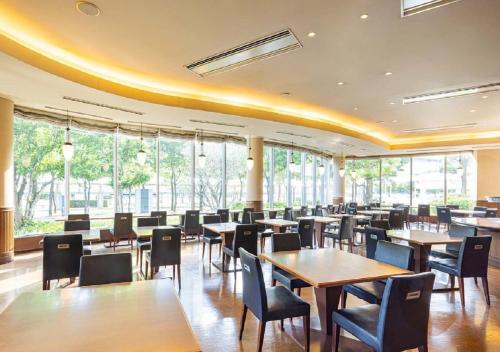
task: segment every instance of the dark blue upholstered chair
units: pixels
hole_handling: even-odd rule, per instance
[[[310,287],[308,283],[273,265],[272,270],[272,287],[276,286],[276,282],[279,282],[293,292],[297,289],[297,293],[300,297],[301,292],[301,288]],[[297,233],[285,233],[281,234],[272,234],[272,250],[273,252],[301,250],[301,246],[300,235]]]
[[[338,352],[340,328],[344,329],[377,352],[394,351],[400,351],[417,348],[422,352],[427,350],[429,310],[432,290],[435,277],[433,273],[428,272],[412,275],[396,276],[388,279],[384,290],[381,305],[371,304],[349,308],[340,309],[332,314],[336,336],[334,350]]]
[[[284,287],[280,286],[265,289],[265,285],[260,261],[257,257],[240,247],[239,254],[242,266],[243,286],[243,309],[240,330],[239,339],[242,339],[246,317],[248,309],[252,312],[259,321],[259,334],[257,351],[261,351],[264,337],[265,328],[268,321],[273,321],[280,320],[283,331],[283,320],[287,318],[299,317],[303,317],[303,323],[305,339],[305,350],[309,351],[310,305]]]
[[[352,254],[353,248],[354,222],[353,216],[343,216],[341,220],[340,225],[337,230],[334,229],[323,232],[321,237],[321,241],[324,242],[324,237],[333,239],[333,247],[335,247],[335,242],[339,240],[339,247],[342,251],[343,247],[343,241],[346,240],[348,241],[349,250]]]
[[[454,224],[451,224],[448,233],[449,237],[456,237],[460,238],[469,237],[473,237],[477,235],[477,228],[470,226],[466,226]],[[461,244],[447,244],[444,251],[439,249],[431,250],[431,256],[444,259],[454,258],[458,258]]]
[[[300,239],[300,243],[301,247],[308,247],[313,248],[314,228],[314,219],[300,219],[298,222],[298,232]]]
[[[378,242],[379,241],[389,241],[386,233],[386,229],[375,227],[370,226],[365,228],[366,246],[366,257],[370,259],[375,259],[375,254]]]
[[[239,248],[243,248],[248,252],[252,254],[257,255],[257,251],[258,227],[256,224],[241,224],[236,226],[234,234],[232,243],[223,246],[223,254],[222,265],[224,269],[226,266],[226,259],[230,260],[232,256],[233,260],[234,259],[233,263],[234,273],[234,277],[236,281],[236,268],[237,260],[239,257]]]
[[[146,253],[146,270],[145,277],[148,278],[148,268],[151,267],[151,279],[153,279],[154,273],[162,266],[173,266],[173,277],[175,281],[175,274],[177,269],[178,282],[179,290],[181,287],[181,273],[180,269],[181,259],[181,230],[178,228],[170,228],[166,229],[156,229],[153,231],[152,240],[151,251]]]
[[[212,250],[212,245],[219,244],[219,256],[222,249],[222,240],[221,236],[217,233],[215,233],[204,228],[203,227],[202,248],[202,258],[204,258],[205,249],[205,245],[208,245],[209,249],[209,264],[211,264]],[[219,223],[223,222],[220,214],[218,215],[205,215],[203,218],[203,224],[212,224]]]
[[[229,222],[229,209],[217,209],[217,215],[220,215],[220,222],[222,223]]]
[[[258,232],[257,235],[260,242],[260,252],[263,253],[264,251],[266,238],[270,238],[273,233],[272,229],[267,229],[265,225],[258,223],[254,222],[257,220],[264,220],[265,216],[264,212],[252,212],[251,215],[251,220],[252,224],[256,224],[258,228]]]
[[[70,235],[59,236],[55,235],[51,236],[49,235],[44,237],[43,244],[43,282],[42,286],[43,290],[50,290],[50,281],[55,279],[68,278],[73,282],[75,277],[79,276],[80,264],[80,259],[83,254],[82,234],[74,234]]]
[[[151,240],[148,238],[142,238],[138,237],[136,243],[136,267],[140,262],[140,271],[142,274],[143,255],[144,251],[151,250]],[[159,226],[160,217],[156,216],[146,217],[137,218],[137,227]]]
[[[254,212],[254,208],[244,208],[243,210],[241,223],[244,224],[251,224],[251,213]]]
[[[451,208],[443,206],[439,207],[436,207],[437,215],[437,232],[439,232],[440,228],[441,225],[444,224],[448,231],[451,224]]]
[[[90,220],[68,220],[64,221],[64,231],[82,231],[82,230],[86,231],[90,230]],[[83,245],[83,255],[91,255],[91,246],[89,245]],[[84,215],[89,215],[87,214],[81,214]]]
[[[412,270],[413,266],[414,253],[414,249],[409,246],[397,244],[385,241],[378,241],[374,259],[378,261],[408,270]],[[379,281],[367,282],[343,286],[342,303],[342,307],[346,307],[347,292],[369,303],[376,304],[380,304],[381,302],[386,283],[384,279]]]
[[[429,268],[437,270],[449,274],[452,289],[454,287],[455,277],[458,277],[459,288],[462,306],[465,306],[464,283],[464,278],[481,278],[482,280],[485,297],[487,304],[490,305],[488,282],[487,276],[489,252],[492,240],[491,236],[477,236],[475,237],[465,237],[460,247],[458,258],[441,259],[437,258],[429,262]]]
[[[82,256],[80,259],[80,266],[79,285],[84,286],[128,282],[132,282],[132,257],[131,253],[113,253],[109,254],[103,254],[87,256]]]
[[[151,217],[157,217],[158,219],[158,225],[161,226],[166,226],[167,224],[167,211],[151,211]]]

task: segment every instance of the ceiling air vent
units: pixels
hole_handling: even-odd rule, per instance
[[[477,123],[466,123],[468,124],[452,125],[438,126],[434,127],[422,128],[411,129],[403,130],[404,133],[409,133],[430,132],[435,132],[449,130],[472,128],[476,127]]]
[[[401,0],[401,5],[402,17],[405,17],[427,11],[446,5],[460,1],[461,0]]]
[[[69,113],[76,114],[84,116],[87,116],[100,119],[110,120],[110,121],[114,119],[112,118],[103,116],[92,114],[82,112],[78,111],[71,110],[60,108],[49,106],[45,106],[46,109],[54,110],[55,111],[59,111],[65,113]]]
[[[293,133],[292,132],[276,131],[277,134],[289,135],[294,137],[298,137],[310,139],[313,137],[311,136],[305,135]]]
[[[63,99],[89,105],[97,106],[98,107],[105,108],[113,110],[120,111],[137,115],[144,115],[144,113],[120,107],[113,106],[105,104],[77,98],[66,96],[64,96]]]
[[[303,47],[289,28],[278,32],[238,46],[220,53],[208,57],[187,65],[185,67],[202,77],[219,72],[222,72],[278,55],[296,49]]]
[[[182,127],[181,126],[162,124],[145,123],[141,122],[128,120],[127,122],[131,124],[137,125],[141,125],[146,126],[157,128],[169,128],[178,129],[182,129]]]
[[[234,124],[230,123],[216,122],[204,120],[199,120],[191,119],[188,121],[195,123],[207,124],[214,125],[232,127],[243,128],[247,127],[244,125]]]
[[[489,84],[477,86],[461,88],[450,90],[412,96],[404,97],[403,100],[403,104],[407,104],[416,103],[435,100],[462,96],[474,94],[478,94],[496,91],[500,90],[500,83],[493,83]]]

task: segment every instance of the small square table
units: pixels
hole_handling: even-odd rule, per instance
[[[232,222],[228,222],[226,223],[222,223],[202,224],[203,228],[220,235],[222,240],[222,245],[227,246],[231,245],[236,227],[240,223]],[[232,272],[228,264],[224,267],[222,266],[222,262],[212,262],[212,265],[222,272]]]

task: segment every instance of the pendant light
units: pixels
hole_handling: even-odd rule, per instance
[[[320,164],[318,168],[318,169],[320,176],[323,176],[325,171],[325,166],[323,161],[324,157],[323,159],[323,155],[321,152],[320,160]]]
[[[204,168],[204,167],[206,163],[206,156],[204,153],[203,133],[203,130],[201,130],[200,135],[200,153],[198,156],[198,164],[200,168]]]
[[[344,164],[345,166],[345,161],[343,156],[343,152],[341,155],[341,164],[339,170],[339,175],[342,179],[344,177],[345,173],[345,169]]]
[[[140,149],[137,154],[137,163],[142,166],[143,165],[145,164],[146,160],[146,153],[143,148],[143,135],[142,124],[141,122],[140,138],[141,144]]]
[[[464,173],[464,168],[462,164],[461,154],[459,157],[459,166],[457,168],[457,175],[460,177],[462,177]]]
[[[71,142],[70,128],[71,122],[68,111],[67,112],[67,121],[66,136],[66,140],[62,147],[63,151],[64,158],[66,161],[70,161],[73,157],[74,153],[74,147],[72,143]]]
[[[291,158],[289,164],[289,168],[291,173],[296,173],[297,171],[297,165],[294,160],[294,144],[292,141]]]
[[[249,171],[253,169],[254,164],[254,160],[252,156],[251,149],[252,149],[251,147],[250,136],[248,139],[248,156],[246,162],[248,172]]]

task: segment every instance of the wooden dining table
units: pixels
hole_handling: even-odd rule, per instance
[[[200,346],[189,323],[173,286],[170,280],[150,280],[139,282],[38,291],[21,294],[0,316],[0,351],[12,352],[65,351],[105,351],[109,352],[168,351],[190,352],[201,351]]]
[[[274,233],[281,233],[286,232],[286,231],[288,227],[297,226],[299,222],[295,221],[292,221],[280,219],[264,219],[260,220],[255,220],[256,223],[263,224],[268,226],[271,227]]]
[[[450,212],[453,217],[475,217],[484,216],[486,213],[486,211],[482,211],[478,210],[474,211],[475,210],[455,209],[450,209]]]
[[[338,307],[343,285],[386,279],[391,276],[407,274],[412,272],[358,255],[332,248],[322,248],[320,249],[307,249],[296,251],[268,253],[262,253],[258,256],[263,260],[267,261],[287,272],[309,283],[314,289],[320,324],[319,334],[321,351],[330,351],[335,342],[335,337],[332,333],[332,314]]]
[[[390,212],[391,211],[383,210],[357,210],[357,213],[361,215],[371,216],[376,215],[374,216],[385,217],[389,216]]]
[[[222,223],[202,224],[203,228],[220,235],[222,240],[222,246],[231,246],[232,242],[236,228],[239,223],[233,222],[228,222],[226,223]],[[229,268],[229,263],[227,262],[225,267],[223,267],[222,262],[218,261],[212,261],[212,265],[222,272],[232,272],[233,270]]]
[[[315,246],[323,247],[321,243],[321,234],[325,231],[326,225],[331,223],[338,222],[338,219],[332,218],[333,217],[311,216],[304,216],[306,217],[301,217],[297,218],[297,220],[306,219],[313,219],[314,221],[314,232]]]
[[[463,238],[451,237],[446,233],[425,231],[423,230],[387,230],[387,236],[392,239],[407,241],[409,245],[414,248],[415,272],[424,272],[429,270],[429,258],[432,245],[447,244],[461,244]]]

